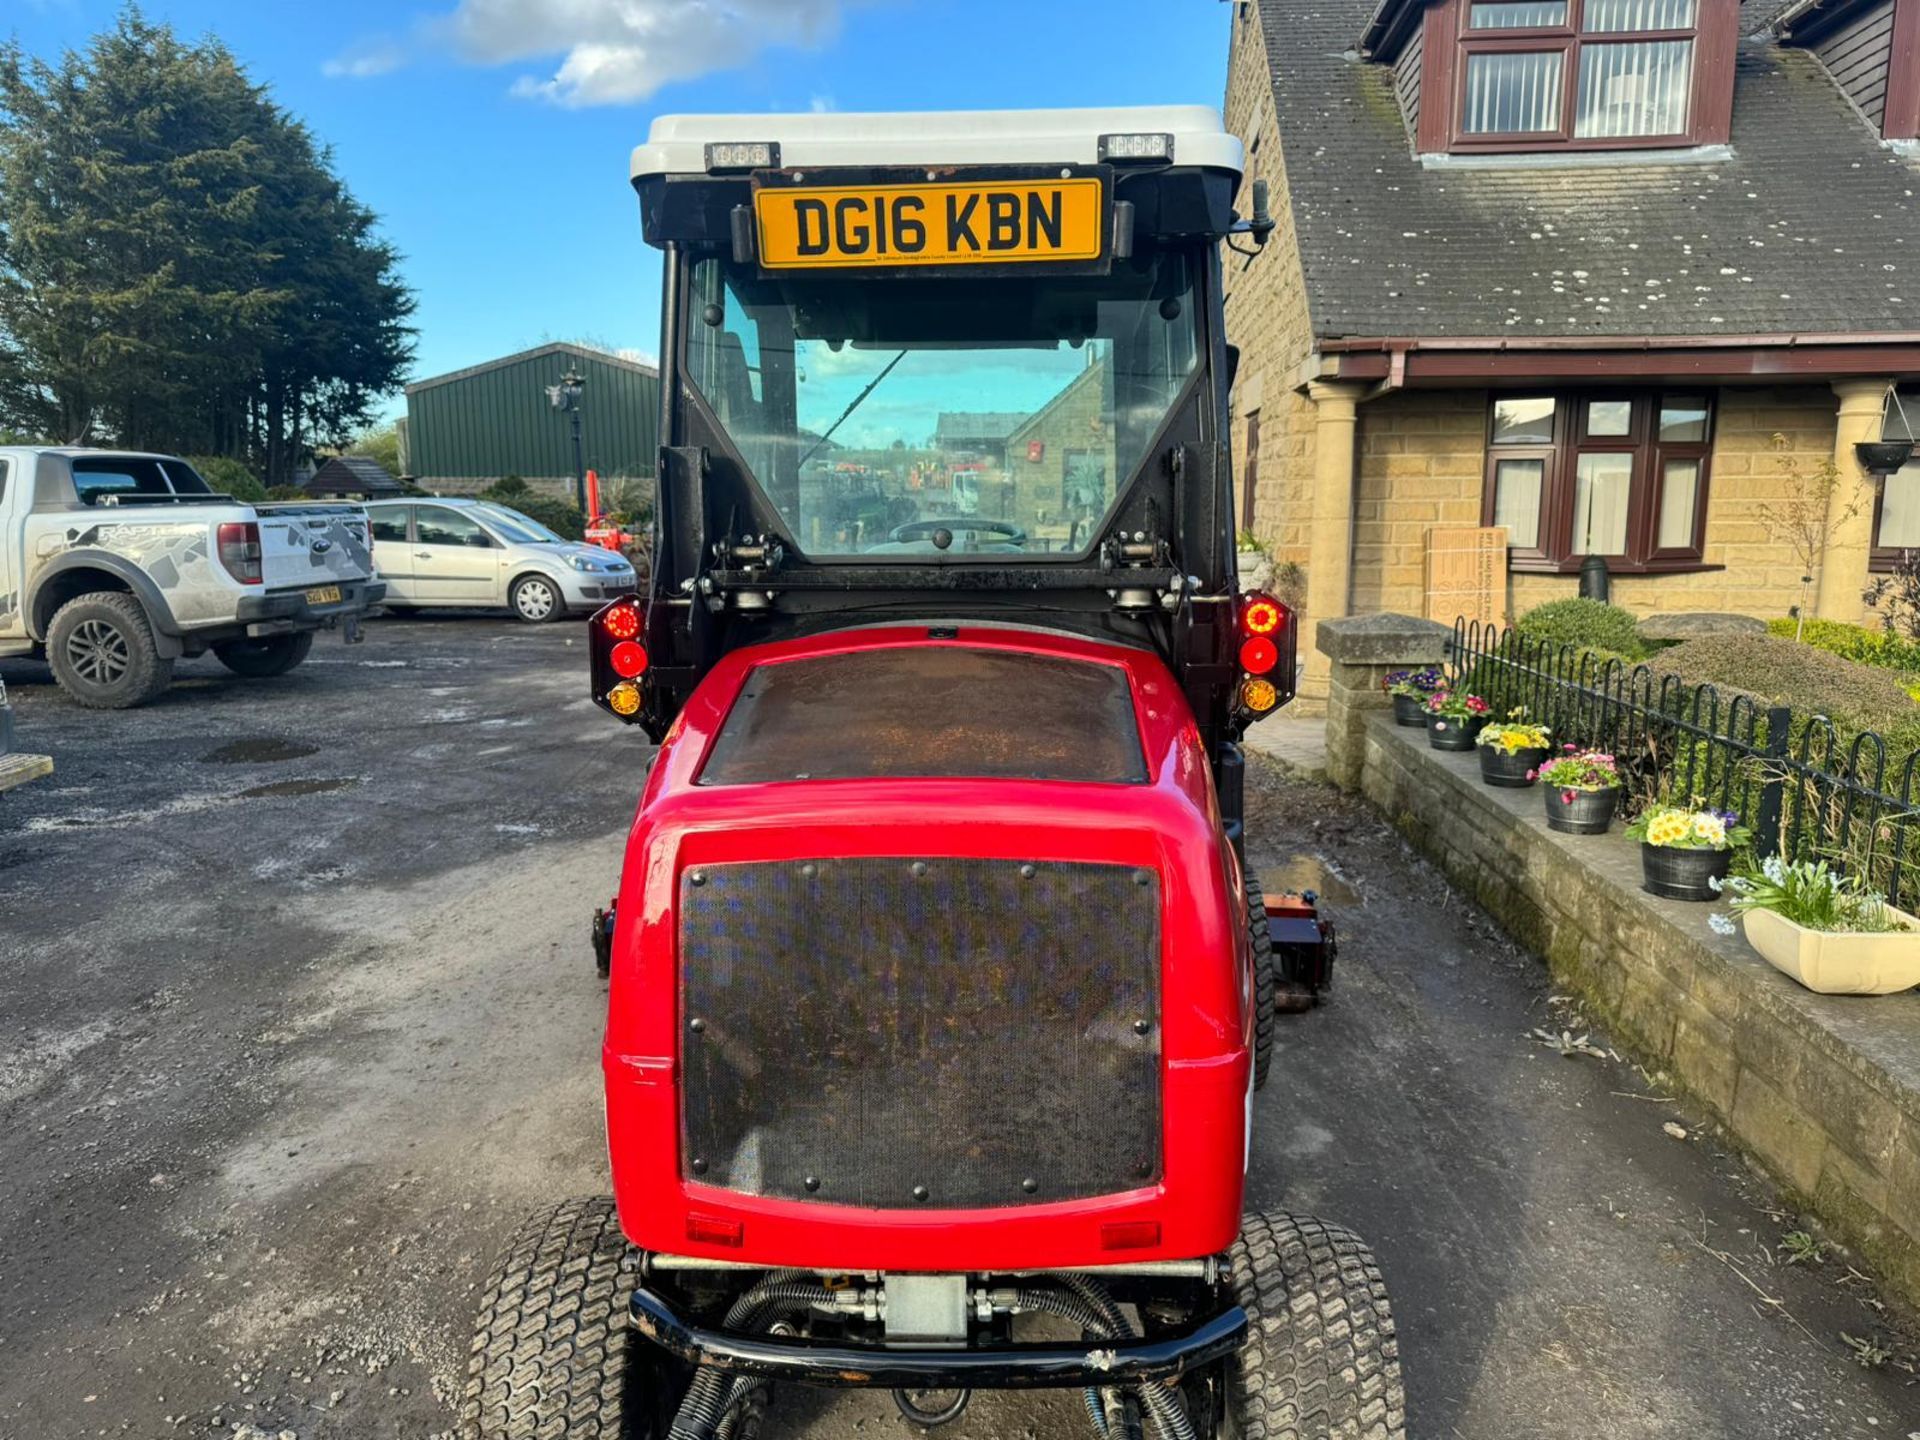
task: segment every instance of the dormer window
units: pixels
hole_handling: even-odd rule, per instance
[[[1464,74],[1459,131],[1463,143],[1521,137],[1534,141],[1617,141],[1687,143],[1693,83],[1697,0],[1471,0],[1463,42]]]
[[[1369,53],[1404,68],[1416,54],[1421,73],[1419,86],[1398,85],[1422,152],[1509,153],[1684,149],[1728,140],[1739,0],[1446,0],[1398,5],[1388,0],[1369,35],[1382,47]]]

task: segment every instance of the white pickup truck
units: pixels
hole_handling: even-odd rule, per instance
[[[215,492],[187,462],[168,456],[73,448],[0,447],[0,656],[45,655],[61,688],[81,706],[121,709],[145,703],[167,687],[175,659],[211,652],[229,669],[248,678],[284,674],[305,659],[320,628],[343,627],[350,642],[358,637],[358,621],[386,592],[374,572],[364,510],[346,502],[251,506]]]

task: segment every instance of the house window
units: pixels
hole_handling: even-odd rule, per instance
[[[1881,483],[1876,496],[1872,569],[1891,570],[1903,551],[1920,550],[1920,457]],[[1887,440],[1920,440],[1920,391],[1901,390],[1901,406],[1890,407],[1882,435]]]
[[[1482,523],[1507,528],[1511,568],[1549,572],[1576,571],[1586,555],[1603,555],[1614,570],[1628,573],[1702,568],[1703,533],[1709,480],[1712,415],[1711,397],[1700,392],[1666,391],[1567,395],[1500,395],[1491,402]]]
[[[1697,142],[1704,127],[1694,124],[1695,71],[1700,47],[1700,8],[1714,0],[1460,0],[1464,10],[1457,27],[1458,98],[1453,149],[1467,150],[1585,149],[1684,145]]]

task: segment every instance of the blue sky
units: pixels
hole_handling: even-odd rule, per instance
[[[626,182],[627,155],[655,115],[669,111],[902,110],[1222,101],[1231,6],[1218,0],[426,0],[330,0],[326,3],[147,0],[144,11],[190,35],[213,32],[332,148],[348,185],[381,215],[419,299],[417,377],[444,372],[553,338],[582,339],[651,356],[657,347],[659,264],[639,235],[637,206]],[[119,0],[13,0],[5,23],[31,53],[50,57],[112,23]]]

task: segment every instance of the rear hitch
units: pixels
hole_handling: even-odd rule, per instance
[[[1313,1008],[1331,984],[1333,964],[1338,950],[1334,923],[1318,914],[1319,895],[1310,891],[1267,897],[1265,903],[1277,974],[1275,1008],[1283,1013],[1299,1013]]]
[[[595,909],[592,920],[591,939],[598,977],[605,979],[610,975],[613,936],[617,904],[617,896],[609,900],[608,907]]]

